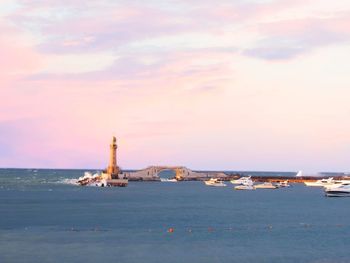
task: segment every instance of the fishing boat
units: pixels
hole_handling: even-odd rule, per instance
[[[212,178],[206,181],[203,182],[208,186],[210,186],[223,187],[227,185],[222,181],[216,178]]]

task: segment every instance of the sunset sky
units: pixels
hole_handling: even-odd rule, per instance
[[[147,1],[119,0],[0,0],[0,167],[83,168],[104,168],[108,161],[108,148],[112,135],[118,138],[118,162],[123,169],[143,168],[149,165],[183,165],[196,170],[350,171],[350,1],[306,0],[265,1],[231,0],[151,0]]]

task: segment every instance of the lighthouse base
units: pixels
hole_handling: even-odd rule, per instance
[[[110,179],[112,180],[107,180],[107,186],[113,186],[122,187],[126,187],[128,184],[128,180],[126,179]]]

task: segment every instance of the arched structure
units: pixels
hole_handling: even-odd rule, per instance
[[[173,170],[176,175],[176,179],[180,181],[183,180],[201,180],[213,177],[219,178],[228,176],[223,173],[209,172],[196,172],[189,169],[183,166],[151,166],[144,169],[138,171],[130,172],[124,172],[123,175],[130,180],[156,181],[160,180],[159,173],[165,170]]]

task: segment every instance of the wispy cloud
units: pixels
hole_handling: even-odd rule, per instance
[[[262,33],[262,39],[257,41],[255,47],[244,49],[243,54],[250,56],[271,60],[282,59],[290,59],[318,48],[334,44],[346,44],[350,43],[350,29],[346,25],[350,23],[350,13],[341,12],[325,18],[314,18],[290,20],[264,24],[258,26],[258,30]]]
[[[350,132],[347,117],[350,110],[345,98],[349,97],[349,77],[347,72],[350,50],[350,3],[342,1],[243,0],[236,1],[224,0],[215,3],[210,0],[145,1],[115,0],[5,0],[0,11],[0,125],[1,139],[0,166],[6,166],[16,154],[21,157],[17,163],[24,161],[42,166],[105,166],[105,155],[96,154],[96,149],[102,149],[111,134],[121,135],[126,145],[124,160],[130,166],[146,163],[149,156],[155,159],[165,156],[179,160],[189,159],[191,163],[208,163],[214,160],[203,158],[221,150],[214,163],[230,166],[234,163],[251,163],[243,156],[253,156],[259,165],[258,157],[267,152],[276,157],[282,151],[293,160],[298,159],[294,145],[300,146],[308,155],[319,156],[319,160],[325,160],[317,153],[320,140],[325,146],[321,150],[330,149],[335,139],[337,145],[347,142],[343,136],[332,139],[326,124],[321,121],[326,119],[334,125],[341,123],[342,130]],[[138,150],[143,153],[136,161],[132,161]],[[321,136],[309,139],[315,129]],[[56,153],[57,160],[49,160],[50,153]],[[22,150],[15,145],[19,140],[25,146]],[[265,168],[275,163],[267,158]],[[190,146],[201,149],[201,156],[194,150]],[[283,163],[292,167],[292,162],[287,160]],[[346,167],[346,163],[338,163],[339,167]],[[74,147],[75,142],[82,146],[78,148]],[[209,145],[201,147],[201,142]]]

